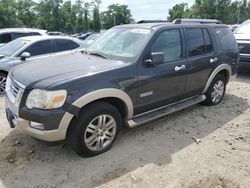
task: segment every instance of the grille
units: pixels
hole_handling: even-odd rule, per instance
[[[13,79],[11,79],[10,87],[10,91],[15,98],[16,98],[17,95],[19,91],[22,91],[23,93],[24,87],[20,86],[22,85],[20,84]]]
[[[242,43],[240,43],[238,44],[240,49],[240,53],[245,54],[250,54],[250,44]]]
[[[6,90],[8,98],[9,98],[12,103],[14,103],[18,101],[17,97],[20,98],[25,88],[26,87],[12,78],[10,76],[7,80]]]

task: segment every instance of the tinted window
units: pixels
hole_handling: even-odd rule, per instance
[[[56,48],[56,52],[58,52],[70,50],[78,48],[79,46],[78,44],[70,40],[61,39],[57,39],[55,40]]]
[[[234,38],[233,34],[229,28],[215,28],[216,33],[219,39],[224,50],[228,51],[229,50],[234,50],[238,48],[235,38]]]
[[[0,37],[0,43],[7,43],[11,41],[11,34],[9,33],[5,33],[7,34],[1,34]]]
[[[41,55],[51,53],[53,52],[53,50],[50,40],[44,40],[46,41],[35,42],[37,43],[33,44],[22,52],[28,52],[32,55],[30,56],[34,56]]]
[[[175,61],[181,59],[182,50],[181,49],[181,38],[179,29],[171,29],[173,30],[168,30],[161,33],[157,38],[153,44],[152,47],[151,51],[154,52],[163,52],[164,54],[164,62],[168,62]]]
[[[205,49],[206,53],[209,53],[213,51],[213,48],[211,38],[209,33],[207,29],[203,29],[202,28],[205,42]]]
[[[35,32],[21,33],[20,33],[16,32],[18,33],[13,33],[13,40],[17,38],[29,36],[40,35],[39,33]]]
[[[206,53],[205,42],[203,35],[202,29],[198,28],[188,28],[190,29],[186,29],[187,40],[188,48],[188,56],[195,56],[200,55]]]

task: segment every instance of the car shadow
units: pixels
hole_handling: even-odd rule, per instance
[[[152,163],[159,165],[164,165],[171,163],[173,154],[194,143],[192,137],[196,137],[200,139],[204,138],[223,126],[228,126],[227,123],[236,118],[249,108],[248,104],[244,99],[234,95],[226,94],[222,103],[216,106],[208,107],[197,105],[133,129],[124,128],[123,133],[115,146],[109,151],[101,155],[91,158],[84,158],[78,157],[68,146],[58,145],[60,146],[49,147],[36,141],[28,136],[19,133],[15,130],[11,131],[0,144],[0,186],[2,181],[4,187],[79,187],[91,187],[102,184],[123,175],[147,164]]]

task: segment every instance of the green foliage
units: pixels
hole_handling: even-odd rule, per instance
[[[113,4],[109,6],[107,11],[101,13],[101,17],[102,23],[104,28],[108,29],[114,26],[114,25],[127,24],[131,23],[134,21],[131,14],[131,11],[129,10],[127,5],[123,5]]]
[[[0,0],[0,28],[17,27],[34,27],[44,29],[51,31],[59,31],[67,33],[73,33],[77,32],[81,33],[91,31],[100,31],[101,25],[99,7],[101,3],[101,0],[93,0],[91,1],[81,0],[18,0]],[[132,17],[130,11],[126,5],[120,5],[113,8],[119,13],[116,13],[117,17],[117,24],[124,23],[131,23]],[[124,16],[120,15],[124,13]],[[129,19],[126,17],[129,16]]]
[[[217,19],[227,24],[234,24],[239,22],[240,23],[250,18],[250,3],[245,0],[242,1],[238,0],[239,1],[231,0],[196,0],[194,4],[189,8],[188,7],[186,3],[177,4],[171,9],[169,11],[169,15],[168,20],[173,20],[179,18],[198,18]]]

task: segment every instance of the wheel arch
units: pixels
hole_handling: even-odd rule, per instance
[[[107,89],[102,89],[91,92],[81,97],[74,102],[73,101],[73,105],[81,109],[94,102],[99,101],[103,101],[111,104],[115,106],[120,112],[124,119],[125,118],[132,118],[133,116],[133,105],[132,101],[128,95],[128,94],[123,91],[118,89],[109,88]],[[67,112],[66,112],[61,121],[58,129],[63,130],[65,133],[65,139],[66,137],[67,131],[71,123],[75,116]]]
[[[221,74],[225,76],[228,84],[229,81],[232,73],[231,66],[230,66],[227,64],[222,64],[220,65],[215,69],[214,70],[210,75],[207,82],[205,87],[202,93],[204,93],[202,94],[206,93],[211,83],[215,77],[219,74]]]

